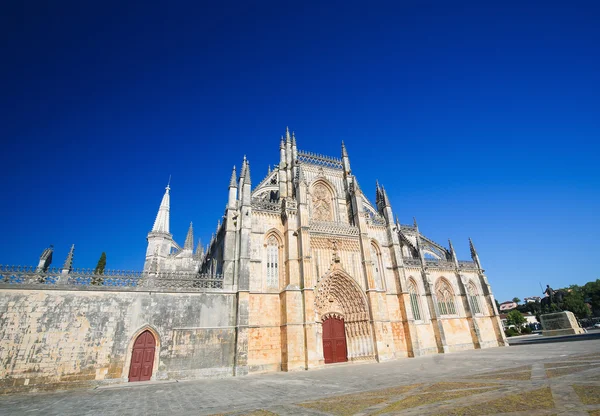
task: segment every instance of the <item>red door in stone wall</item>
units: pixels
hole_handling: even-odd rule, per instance
[[[129,379],[130,382],[139,381],[145,381],[150,380],[152,373],[156,343],[153,334],[147,330],[139,335],[134,344],[131,360]]]
[[[329,363],[346,362],[347,360],[346,340],[344,323],[343,319],[331,317],[327,319],[323,322],[323,343],[324,359],[326,364]]]

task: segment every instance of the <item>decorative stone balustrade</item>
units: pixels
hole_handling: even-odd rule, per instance
[[[454,262],[446,260],[440,259],[425,259],[425,266],[430,268],[434,268],[448,270],[454,270],[455,266]],[[477,268],[474,262],[470,261],[459,261],[459,268],[463,270],[476,270]],[[403,262],[405,266],[421,266],[421,261],[417,258],[403,257]]]
[[[328,234],[350,236],[358,236],[359,232],[358,227],[353,226],[346,224],[337,222],[319,221],[311,221],[309,231],[312,234]]]
[[[416,258],[412,258],[404,257],[403,260],[404,265],[407,266],[416,266],[420,267],[421,265],[420,259]]]
[[[459,267],[462,269],[469,269],[476,270],[477,268],[476,264],[472,261],[459,261]]]
[[[84,287],[92,289],[104,289],[111,287],[122,289],[127,288],[138,288],[144,290],[177,290],[182,289],[203,291],[207,289],[224,289],[223,275],[174,272],[161,272],[157,273],[133,271],[107,270],[100,274],[95,273],[93,269],[74,269],[67,273],[58,268],[52,268],[45,271],[29,266],[12,266],[0,265],[0,287],[5,287],[17,288],[23,286],[48,286],[64,288],[71,288]]]
[[[313,153],[309,152],[299,151],[298,154],[298,161],[301,163],[306,163],[330,168],[339,169],[343,169],[342,161],[340,159],[336,158]]]

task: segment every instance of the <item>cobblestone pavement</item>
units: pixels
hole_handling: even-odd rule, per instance
[[[526,415],[587,415],[600,416],[600,340],[588,340],[479,350],[399,360],[382,363],[338,364],[315,370],[287,373],[275,373],[232,378],[174,382],[133,383],[90,390],[85,389],[51,393],[34,393],[0,396],[0,415],[135,415],[200,415],[221,414],[244,415],[346,415],[403,414],[472,415],[495,414]]]

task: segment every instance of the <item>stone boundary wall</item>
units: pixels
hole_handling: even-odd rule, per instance
[[[186,292],[180,289],[176,292],[158,292],[147,290],[111,287],[106,289],[81,287],[76,290],[62,290],[55,286],[47,288],[0,285],[0,392],[6,393],[27,390],[52,390],[112,383],[127,382],[132,349],[136,337],[146,329],[153,333],[157,341],[152,379],[181,379],[233,375],[235,347],[235,293],[223,291]]]

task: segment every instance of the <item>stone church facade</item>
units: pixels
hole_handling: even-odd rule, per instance
[[[222,274],[224,281],[236,288],[238,340],[236,347],[236,372],[293,370],[317,367],[329,362],[373,360],[378,361],[468,349],[493,347],[506,344],[490,286],[471,241],[472,261],[458,261],[450,240],[448,249],[421,234],[415,221],[413,225],[401,225],[395,218],[385,189],[377,183],[375,205],[366,197],[351,170],[349,156],[342,142],[341,159],[298,151],[294,133],[281,138],[279,163],[256,185],[252,183],[249,161],[244,159],[239,178],[234,167],[230,181],[227,209],[203,257],[188,270]],[[158,233],[165,225],[169,194],[167,188],[153,231],[149,234],[146,269],[184,270],[178,254],[170,254],[172,243]],[[190,230],[185,243],[191,258],[193,237]]]
[[[450,240],[447,248],[422,235],[415,220],[412,225],[400,224],[394,216],[386,190],[377,183],[375,204],[366,197],[351,170],[349,154],[342,142],[341,159],[298,151],[295,136],[287,131],[280,141],[279,163],[259,182],[253,185],[249,161],[244,158],[238,177],[235,167],[230,178],[227,207],[208,246],[194,250],[192,225],[182,248],[174,241],[169,229],[170,187],[166,189],[148,241],[144,271],[134,277],[86,274],[72,270],[73,247],[62,269],[50,272],[47,261],[31,271],[0,269],[0,316],[6,324],[0,333],[0,339],[7,347],[0,354],[3,367],[0,378],[4,386],[26,386],[34,373],[41,384],[73,380],[103,382],[237,375],[260,372],[306,370],[337,362],[382,361],[470,349],[504,346],[506,342],[491,289],[471,241],[471,261],[459,261]],[[79,321],[88,335],[66,335],[65,321]],[[71,359],[56,358],[65,338],[71,343]],[[38,359],[31,351],[32,345],[47,355]],[[49,376],[57,372],[67,378]],[[22,314],[30,316],[24,324]]]

